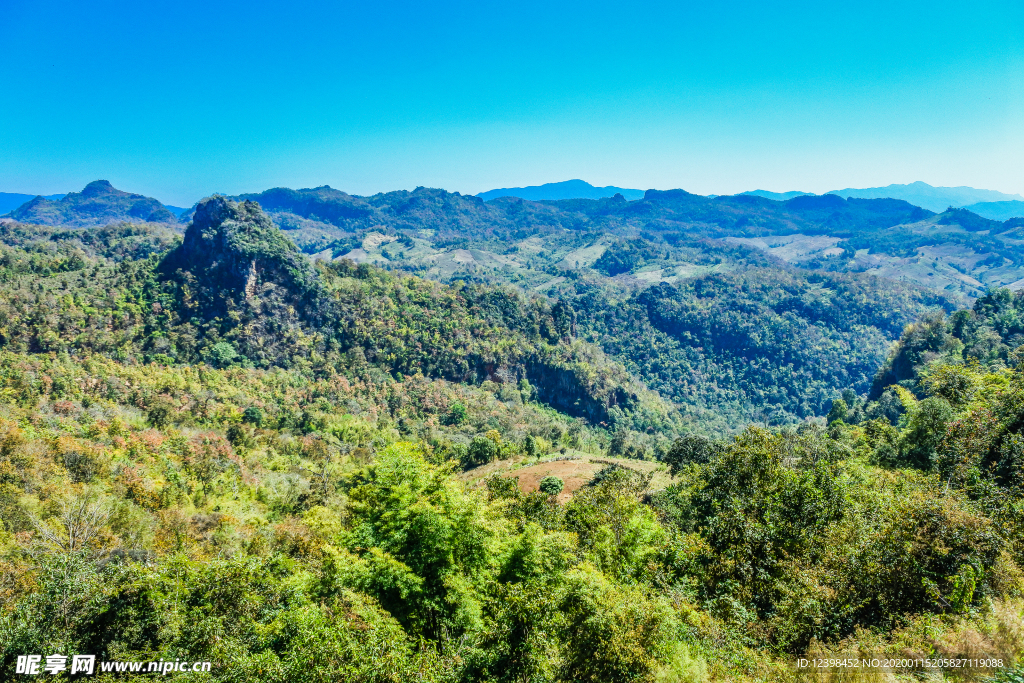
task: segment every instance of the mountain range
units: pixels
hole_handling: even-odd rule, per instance
[[[1011,195],[995,191],[968,187],[935,187],[919,181],[911,184],[859,189],[851,188],[825,193],[850,198],[875,199],[882,198],[900,199],[935,212],[941,212],[950,207],[966,208],[979,215],[994,220],[1005,220],[1010,218],[1024,216],[1024,197],[1018,194]],[[741,194],[759,196],[779,201],[785,201],[798,196],[812,195],[813,193],[794,191],[780,193],[763,190],[753,190]]]
[[[863,199],[886,198],[902,199],[916,205],[939,213],[949,207],[965,207],[982,203],[998,203],[1024,200],[1024,196],[1017,194],[1011,195],[996,191],[966,187],[934,187],[926,183],[918,181],[910,184],[861,189],[849,188],[829,192],[847,198],[859,198]]]
[[[564,406],[553,388],[547,400],[610,425],[629,404],[667,415],[658,401],[667,399],[681,422],[705,431],[729,431],[753,418],[783,423],[827,412],[835,386],[849,386],[863,393],[903,328],[930,310],[948,310],[991,287],[1024,282],[1024,255],[1015,238],[1024,221],[994,222],[960,209],[937,214],[900,200],[801,196],[783,202],[749,195],[710,198],[680,190],[646,192],[633,202],[618,193],[608,198],[531,201],[509,196],[490,200],[427,188],[361,197],[323,186],[297,190],[282,187],[234,198],[265,234],[267,224],[279,229],[283,241],[263,240],[280,252],[288,244],[314,261],[397,270],[453,286],[508,287],[551,303],[560,333],[587,343],[596,364],[603,353],[642,387],[596,400],[577,393]],[[157,201],[122,192],[101,181],[54,203],[39,198],[17,209],[0,232],[0,240],[15,247],[32,234],[73,242],[82,253],[94,253],[101,231],[66,231],[66,227],[163,219],[164,226],[181,231]],[[277,358],[276,335],[266,331],[248,358]],[[528,370],[531,384],[558,387],[562,370]],[[248,282],[251,259],[210,265]],[[477,304],[504,320],[504,304],[487,298]],[[227,290],[212,280],[207,289],[214,309]],[[267,321],[308,305],[308,291]],[[242,287],[246,297],[269,298],[256,280]],[[129,247],[146,254],[168,238],[162,232],[154,243]],[[532,323],[507,321],[531,337]],[[482,357],[477,373],[498,371]],[[231,233],[244,254],[246,233]],[[662,399],[634,398],[654,389]],[[541,363],[543,346],[529,352]],[[333,314],[315,307],[313,317]],[[45,221],[61,228],[32,227]],[[304,334],[321,334],[318,323]]]
[[[785,201],[796,197],[808,195],[813,195],[813,193],[799,191],[775,192],[757,189],[759,190],[748,191],[741,193],[743,195],[758,196],[778,201]]]
[[[1024,201],[1015,200],[1013,201],[981,202],[973,204],[967,205],[964,208],[984,217],[995,220],[1006,220],[1016,217],[1024,217]]]
[[[895,184],[883,187],[865,188],[849,188],[828,192],[846,198],[879,199],[883,198],[900,199],[938,213],[950,207],[967,208],[978,215],[995,220],[1002,220],[1024,216],[1024,197],[1018,194],[1008,194],[997,191],[967,187],[935,187],[919,181],[908,184]],[[536,201],[545,201],[571,199],[601,199],[620,194],[628,201],[640,200],[645,193],[641,190],[619,188],[614,186],[596,187],[578,179],[561,182],[525,187],[489,190],[475,195],[489,201],[501,197],[514,197]],[[794,198],[814,194],[801,191],[776,192],[758,189],[741,193],[750,196],[757,196],[779,201],[786,201]],[[708,195],[713,199],[719,195]]]
[[[491,200],[426,188],[360,197],[325,186],[298,190],[278,188],[233,198],[256,201],[304,252],[318,259],[346,258],[418,270],[436,279],[495,277],[502,270],[534,287],[553,277],[547,272],[591,267],[624,240],[674,244],[704,240],[697,252],[716,251],[709,244],[727,244],[755,250],[790,266],[833,272],[859,272],[922,286],[952,296],[977,297],[991,286],[1019,287],[1024,280],[1024,249],[1018,246],[1022,219],[992,220],[963,208],[936,213],[900,199],[846,199],[836,194],[802,194],[783,200],[765,197],[766,191],[711,198],[679,190],[646,192],[642,198],[630,202],[620,193],[606,198],[531,201],[509,196]],[[117,190],[104,180],[55,201],[37,197],[7,215],[18,222],[75,227],[146,221],[177,225],[175,217],[155,199]],[[700,259],[673,256],[653,260],[636,252],[606,269],[609,277],[651,284],[685,279]],[[186,210],[179,220],[187,224],[193,210]]]
[[[849,188],[829,192],[843,197],[872,199],[881,198],[902,199],[912,204],[939,213],[950,207],[965,208],[985,218],[1000,220],[1024,216],[1024,196],[968,187],[935,187],[919,181],[909,184],[870,188]],[[488,201],[504,197],[513,197],[535,201],[556,201],[570,199],[605,199],[620,194],[628,201],[635,201],[643,198],[645,191],[612,186],[596,187],[582,180],[574,180],[524,187],[495,189],[479,193],[475,196]],[[91,209],[83,211],[70,210],[77,216],[70,218],[66,207],[55,211],[53,205],[41,204],[19,214],[19,220],[71,222],[77,219],[81,225],[107,220],[99,214],[108,215],[113,220],[123,220],[123,211],[97,212]],[[36,199],[34,195],[14,193],[0,193],[0,214],[11,212]],[[740,193],[747,196],[756,196],[781,201],[814,194],[801,191],[776,192],[759,189]],[[192,209],[163,205],[174,217],[180,217]],[[67,195],[55,194],[42,197],[55,203]],[[140,216],[130,215],[132,219],[138,220]],[[712,200],[720,195],[708,195]]]

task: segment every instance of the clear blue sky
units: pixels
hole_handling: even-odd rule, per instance
[[[220,0],[160,2],[0,0],[0,84],[0,191],[50,193],[76,190],[97,177],[175,205],[189,205],[206,194],[327,184],[359,195],[424,185],[466,193],[580,177],[592,183],[724,194],[751,189],[822,191],[921,180],[936,185],[968,185],[1024,194],[1024,4],[1020,0],[900,2],[515,2],[224,2]]]

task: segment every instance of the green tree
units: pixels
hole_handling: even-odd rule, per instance
[[[467,412],[466,408],[462,403],[456,402],[451,405],[444,418],[444,424],[456,426],[464,423],[467,417]]]
[[[552,496],[561,493],[564,487],[564,482],[559,477],[553,476],[547,476],[542,479],[539,485],[539,489],[543,492]]]
[[[722,452],[722,445],[700,434],[688,433],[677,439],[668,450],[664,457],[664,461],[669,465],[670,471],[673,476],[678,475],[683,468],[690,464],[706,464],[710,462]]]
[[[834,422],[844,422],[847,420],[848,410],[847,402],[841,398],[839,398],[834,400],[826,418],[826,422],[831,425]]]
[[[493,461],[497,457],[498,451],[498,446],[495,441],[485,436],[477,435],[471,442],[468,449],[468,458],[470,466],[478,466],[486,464]]]

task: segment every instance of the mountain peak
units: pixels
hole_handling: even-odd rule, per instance
[[[235,202],[223,196],[213,196],[200,202],[179,246],[165,257],[160,267],[163,277],[188,290],[189,301],[181,312],[186,319],[198,315],[217,324],[217,335],[248,357],[265,364],[277,346],[287,345],[290,334],[282,331],[323,326],[329,307],[312,264],[277,227],[255,201]]]
[[[55,200],[39,196],[32,199],[10,212],[9,216],[20,222],[48,225],[63,225],[71,227],[91,227],[120,222],[137,223],[144,222],[177,224],[175,216],[156,199],[118,190],[107,180],[90,181],[80,193],[71,193]]]
[[[91,197],[114,192],[118,192],[108,180],[96,180],[87,184],[80,194],[84,196]]]
[[[523,199],[535,201],[573,199],[602,199],[612,197],[616,194],[621,194],[626,200],[637,200],[642,198],[644,194],[643,190],[621,188],[612,186],[596,187],[581,179],[573,179],[535,186],[493,189],[476,195],[486,201],[503,197],[517,197]]]
[[[192,221],[186,230],[182,244],[169,258],[174,266],[190,270],[202,280],[207,280],[213,290],[250,298],[262,283],[269,282],[301,296],[311,289],[315,280],[310,264],[254,201],[233,202],[221,195],[202,200],[197,206]]]

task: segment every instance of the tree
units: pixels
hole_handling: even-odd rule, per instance
[[[153,404],[148,412],[148,420],[153,427],[161,429],[167,426],[173,414],[173,407],[167,400],[158,400]]]
[[[902,440],[900,450],[900,460],[902,464],[930,471],[936,464],[936,452],[946,432],[947,426],[954,416],[951,406],[944,398],[933,396],[920,401],[908,421],[907,428]]]
[[[468,456],[469,464],[473,466],[478,466],[491,462],[497,457],[498,447],[495,441],[485,436],[478,435],[471,441],[468,451]]]
[[[664,460],[669,466],[672,475],[676,477],[688,464],[705,464],[710,462],[722,452],[722,445],[702,435],[692,433],[688,433],[675,441],[666,454]]]
[[[256,427],[260,427],[262,424],[264,416],[263,412],[258,406],[248,406],[243,413],[242,420],[245,423],[251,424]]]
[[[39,535],[41,541],[55,551],[66,553],[98,554],[100,549],[93,546],[94,542],[100,537],[112,513],[111,506],[88,495],[62,499],[59,504],[60,510],[58,515],[46,520],[30,515],[29,518]]]
[[[844,422],[846,421],[848,413],[848,406],[846,400],[839,398],[834,400],[827,416],[826,420],[828,424],[839,421]]]
[[[229,367],[237,360],[238,354],[234,347],[231,343],[222,341],[215,344],[211,347],[209,353],[211,361],[215,366],[220,368]]]
[[[564,486],[563,480],[555,476],[547,476],[542,479],[539,486],[540,490],[549,495],[558,495],[563,490]]]
[[[461,403],[457,402],[451,405],[443,420],[444,424],[455,426],[461,424],[466,421],[467,413],[466,407]]]

